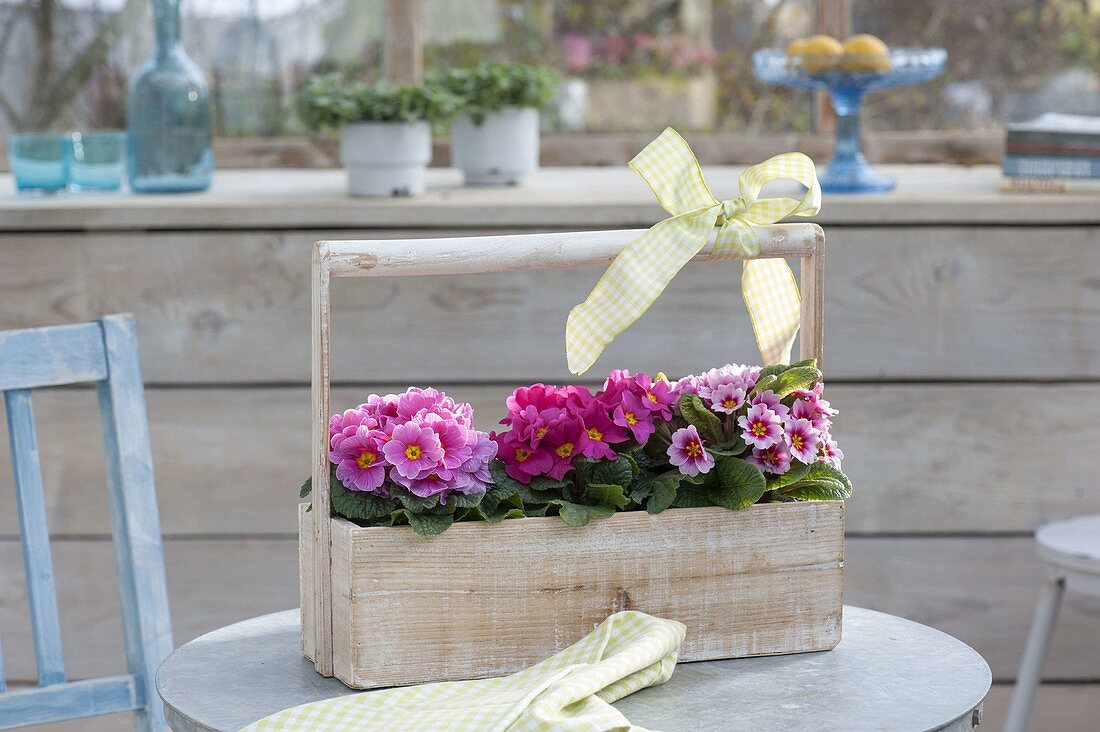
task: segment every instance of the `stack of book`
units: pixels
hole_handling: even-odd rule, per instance
[[[1004,146],[1003,176],[1000,190],[1029,193],[1071,193],[1083,190],[1100,193],[1100,117],[1086,117],[1079,114],[1062,114],[1048,113],[1031,121],[1009,124]]]
[[[1015,192],[1069,192],[1088,191],[1100,193],[1100,117],[1047,113],[1030,122],[1009,124],[1007,131],[1001,190]]]

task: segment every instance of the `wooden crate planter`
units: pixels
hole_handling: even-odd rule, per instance
[[[843,503],[833,502],[761,504],[736,513],[719,507],[668,510],[656,516],[641,512],[621,513],[576,529],[556,517],[513,519],[497,524],[462,521],[437,538],[416,536],[409,527],[360,527],[331,513],[327,456],[330,334],[329,287],[331,278],[458,274],[605,265],[641,232],[614,231],[471,238],[317,243],[314,251],[313,346],[313,510],[299,515],[303,651],[320,672],[357,689],[491,676],[517,671],[577,641],[613,612],[630,608],[685,622],[688,631],[679,659],[689,661],[827,650],[840,641],[843,574]],[[820,228],[810,223],[758,227],[762,257],[800,257],[802,294],[801,357],[821,357],[824,241]]]

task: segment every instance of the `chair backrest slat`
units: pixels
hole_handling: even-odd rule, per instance
[[[66,682],[51,554],[30,390],[4,391],[20,529],[36,659],[38,681],[42,687]]]
[[[114,541],[128,668],[140,669],[148,658],[164,659],[171,651],[173,646],[170,624],[156,620],[169,618],[168,596],[164,582],[150,583],[136,570],[152,561],[163,566],[160,522],[156,502],[150,499],[155,493],[150,441],[137,347],[131,319],[104,318],[102,322],[103,338],[111,368],[110,379],[97,383],[97,390],[108,476],[113,536],[127,535],[128,541]],[[146,699],[157,700],[155,680],[151,674],[142,679]],[[138,711],[139,723],[144,712]]]
[[[0,332],[0,391],[26,389],[98,381],[106,378],[108,373],[101,328],[95,323]]]

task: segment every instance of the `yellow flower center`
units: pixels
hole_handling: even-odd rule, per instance
[[[515,448],[515,458],[517,462],[524,462],[530,457],[532,453],[525,449],[519,448]]]
[[[646,391],[646,397],[653,403],[657,403],[658,399],[657,395],[650,391]]]
[[[635,415],[631,412],[625,413],[625,418],[628,424],[632,426],[637,424],[638,421]]]
[[[731,409],[735,408],[737,405],[736,399],[728,398],[722,403],[725,408]]]
[[[685,445],[685,451],[688,456],[694,458],[702,456],[702,447],[700,443],[695,441],[692,441]]]
[[[796,435],[791,435],[791,441],[792,447],[799,450],[803,449],[805,443],[803,435],[794,434]]]
[[[555,453],[562,459],[569,458],[572,454],[575,445],[571,442],[566,442],[556,448]]]
[[[420,459],[422,452],[420,445],[408,445],[405,450],[406,457],[410,460],[416,460]]]
[[[602,441],[603,433],[595,428],[589,428],[587,431],[589,438],[595,441]]]
[[[757,437],[761,437],[766,436],[767,432],[767,427],[764,423],[760,422],[756,422],[752,424],[751,429],[752,434]]]
[[[377,454],[367,449],[363,449],[359,456],[356,459],[357,466],[361,469],[366,469],[372,466],[377,461]]]
[[[540,439],[545,436],[548,430],[548,427],[541,427],[536,430],[536,438]]]

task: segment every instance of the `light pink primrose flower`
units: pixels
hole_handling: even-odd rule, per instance
[[[438,436],[430,427],[417,424],[413,422],[407,422],[393,428],[390,438],[383,446],[383,453],[386,459],[403,478],[415,478],[424,473],[429,473],[438,466],[444,455],[444,451]]]
[[[781,403],[781,398],[774,392],[770,390],[764,390],[753,395],[750,400],[750,404],[755,405],[763,405],[778,416],[783,418],[787,417],[790,411],[789,407]]]
[[[758,403],[751,406],[746,414],[738,418],[738,424],[742,430],[742,435],[746,443],[760,449],[765,449],[783,440],[784,431],[781,418],[763,403]]]
[[[818,449],[818,453],[823,462],[839,470],[844,456],[843,452],[838,447],[836,442],[828,432],[823,432],[819,441]]]
[[[715,460],[705,449],[695,426],[691,425],[682,428],[673,433],[671,443],[667,450],[670,463],[679,468],[680,473],[692,477],[707,473],[715,465]]]
[[[785,429],[786,443],[792,455],[802,462],[809,464],[814,462],[817,458],[820,433],[808,419],[801,418],[788,420]]]
[[[711,406],[714,411],[729,414],[735,413],[745,402],[746,394],[744,389],[732,383],[727,383],[719,386],[712,391],[710,396]]]
[[[788,472],[791,466],[791,455],[785,443],[779,442],[772,446],[764,449],[754,447],[751,454],[745,460],[766,472],[781,474]]]
[[[350,490],[370,492],[375,492],[383,485],[386,476],[384,463],[375,436],[366,426],[344,428],[351,431],[348,435],[341,434],[337,446],[329,453],[329,460],[337,465],[336,477]]]

